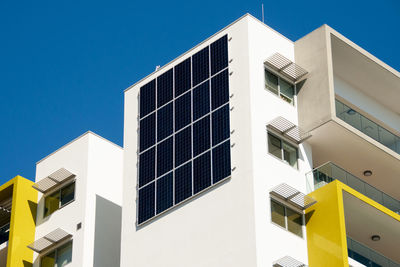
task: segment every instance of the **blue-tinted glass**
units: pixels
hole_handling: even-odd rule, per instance
[[[140,151],[143,151],[148,148],[155,144],[155,128],[156,130],[155,123],[155,113],[152,113],[152,114],[141,120],[140,121]]]
[[[225,35],[210,45],[211,55],[211,76],[228,66],[228,50],[227,35]]]
[[[227,177],[231,174],[231,167],[230,148],[230,144],[229,140],[214,148],[212,154],[213,179],[213,183],[215,183]]]
[[[139,190],[139,198],[138,217],[138,222],[139,224],[155,216],[155,184],[154,182],[150,184]]]
[[[173,69],[170,69],[170,70],[161,75],[157,78],[157,107],[159,107],[163,105],[172,100],[173,96]]]
[[[191,125],[183,130],[175,134],[175,166],[178,166],[187,161],[191,158]]]
[[[192,196],[192,164],[193,163],[189,162],[188,163],[177,169],[176,168],[175,175],[175,204],[176,204]]]
[[[157,214],[167,209],[173,205],[173,176],[172,172],[157,180],[157,191],[156,189],[157,195]]]
[[[194,162],[193,171],[194,172],[193,179],[194,190],[194,194],[195,194],[210,186],[211,184],[211,156],[210,152],[208,152],[193,160],[195,161]]]
[[[195,86],[208,78],[209,78],[209,48],[207,45],[207,47],[203,49],[197,53],[192,56],[193,74],[193,86]]]
[[[195,156],[205,151],[210,148],[210,116],[207,116],[202,119],[195,123],[194,122],[193,129],[193,152],[194,156]]]
[[[229,76],[227,68],[226,70],[215,76],[211,79],[211,90],[212,108],[213,110],[229,101]]]
[[[158,177],[169,171],[173,168],[173,140],[172,136],[161,143],[157,145],[157,177]]]
[[[210,110],[210,100],[209,85],[209,81],[206,81],[197,87],[193,89],[193,120],[196,120],[201,117],[208,113]]]
[[[229,105],[225,105],[212,113],[212,142],[213,146],[229,138],[230,134],[229,113]]]
[[[152,81],[146,84],[140,88],[140,116],[141,118],[155,110],[155,80],[152,80]]]
[[[155,176],[155,149],[154,147],[139,155],[139,185],[140,187],[148,183],[153,180],[154,180]]]
[[[175,97],[176,97],[182,94],[191,88],[191,59],[189,58],[184,61],[176,66],[175,67]]]
[[[191,120],[191,92],[189,92],[175,100],[175,131],[176,131],[186,126],[186,125],[190,124]]]
[[[172,102],[157,111],[157,141],[160,141],[172,134],[173,130],[173,104]]]

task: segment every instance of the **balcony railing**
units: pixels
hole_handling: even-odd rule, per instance
[[[385,146],[399,154],[400,154],[400,137],[394,134],[370,120],[356,111],[352,109],[343,103],[336,99],[335,101],[336,107],[336,116],[357,129],[364,133]]]
[[[330,162],[329,162],[321,166],[306,174],[307,184],[307,191],[310,192],[317,189],[334,180],[338,180],[359,192],[372,199],[391,210],[399,214],[400,214],[400,201],[399,201],[370,185],[361,179],[355,176],[336,165]]]
[[[0,227],[0,245],[1,245],[6,242],[8,242],[9,238],[9,231],[10,225],[9,223],[5,225]]]
[[[348,237],[347,236],[348,256],[358,262],[368,267],[375,267],[379,266],[384,267],[400,267],[400,264],[393,261],[384,256],[379,253]]]

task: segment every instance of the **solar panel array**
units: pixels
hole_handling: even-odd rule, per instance
[[[139,99],[139,153],[138,208],[137,216],[138,224],[142,224],[150,219],[227,178],[231,175],[230,144],[228,48],[227,34],[141,87]]]

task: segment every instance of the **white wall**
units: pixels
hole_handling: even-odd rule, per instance
[[[122,189],[122,160],[123,152],[121,148],[110,142],[90,132],[88,132],[79,137],[42,160],[37,164],[36,171],[36,181],[41,180],[61,168],[65,168],[76,175],[75,194],[75,200],[69,204],[55,212],[46,218],[43,218],[44,204],[44,200],[43,195],[39,193],[38,200],[37,222],[35,240],[40,238],[58,228],[62,229],[73,235],[73,244],[72,263],[68,265],[72,267],[93,266],[94,237],[95,225],[96,194],[104,198],[120,205],[122,201],[121,193]],[[34,267],[39,266],[39,259],[36,253],[33,260],[35,260]],[[77,230],[77,223],[82,223],[82,228]],[[111,218],[116,220],[119,218]]]
[[[348,101],[366,113],[370,114],[377,119],[381,121],[399,133],[400,133],[400,115],[390,110],[363,93],[358,89],[344,80],[339,77],[338,75],[334,75],[334,84],[335,94],[336,94]],[[377,88],[377,93],[379,93],[379,88]]]
[[[123,231],[122,236],[122,267],[139,266],[164,267],[170,266],[179,267],[215,267],[228,266],[233,267],[256,266],[256,248],[254,222],[253,177],[251,164],[250,115],[248,49],[248,30],[249,17],[245,17],[230,27],[224,30],[159,71],[157,75],[172,67],[217,39],[227,33],[232,39],[229,43],[229,58],[233,60],[229,67],[233,74],[230,78],[230,93],[235,95],[231,100],[231,104],[234,108],[231,114],[231,129],[236,129],[230,141],[236,144],[232,149],[232,167],[236,167],[230,180],[187,202],[175,208],[142,227],[136,228],[135,224],[136,220],[137,146],[137,104],[139,87],[155,77],[150,76],[125,92],[124,167]]]
[[[295,169],[273,156],[268,154],[268,143],[266,127],[269,122],[279,116],[283,117],[298,125],[297,103],[293,106],[287,103],[274,94],[265,89],[264,62],[267,58],[277,52],[294,61],[294,44],[283,36],[256,20],[250,20],[249,27],[249,47],[250,55],[249,60],[251,107],[251,131],[253,159],[254,181],[254,194],[257,247],[257,266],[272,266],[272,262],[282,257],[289,255],[307,264],[307,245],[305,241],[305,226],[303,234],[303,239],[275,225],[271,221],[270,202],[269,193],[272,188],[282,183],[286,183],[305,193],[306,191],[305,173],[311,170],[311,150],[309,146],[299,145],[299,170]]]

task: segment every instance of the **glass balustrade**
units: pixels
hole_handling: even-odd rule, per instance
[[[9,229],[10,225],[9,223],[5,225],[0,227],[0,245],[1,245],[9,240]]]
[[[384,145],[395,152],[400,154],[400,137],[392,133],[386,129],[380,126],[376,123],[370,120],[356,111],[352,109],[345,104],[336,99],[335,98],[336,112],[336,116],[357,129]]]
[[[400,263],[397,263],[384,256],[368,247],[354,240],[347,236],[348,256],[351,258],[367,267],[400,267]]]
[[[352,188],[377,202],[391,210],[399,214],[400,214],[400,201],[399,201],[370,185],[361,179],[355,176],[336,165],[330,162],[329,162],[321,166],[306,174],[307,186],[307,191],[311,192],[337,179],[338,180]]]

